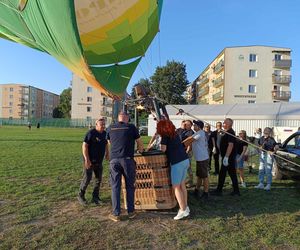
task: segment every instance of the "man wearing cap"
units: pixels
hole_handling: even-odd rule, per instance
[[[128,123],[129,117],[126,112],[120,112],[118,116],[118,122],[110,126],[107,131],[107,138],[111,147],[110,154],[110,178],[112,190],[112,212],[109,216],[110,219],[114,221],[120,221],[120,216],[121,210],[120,203],[121,181],[122,174],[124,176],[126,185],[126,194],[128,218],[132,218],[135,216],[134,205],[134,194],[135,190],[134,186],[136,173],[136,168],[134,158],[133,160],[135,143],[137,143],[138,151],[143,152],[144,150],[143,143],[141,139],[137,128],[133,125]]]
[[[100,189],[100,185],[102,178],[103,167],[102,164],[104,156],[108,161],[109,155],[106,137],[105,125],[105,121],[102,117],[96,121],[96,127],[88,131],[84,139],[82,146],[82,152],[84,160],[83,178],[81,182],[80,189],[78,196],[78,201],[83,205],[87,205],[87,202],[85,198],[85,193],[88,186],[92,178],[93,173],[94,171],[95,179],[94,188],[92,196],[92,202],[99,206],[100,202],[99,193]]]
[[[195,189],[194,194],[198,197],[201,184],[203,183],[204,189],[204,191],[200,198],[206,200],[207,200],[208,196],[209,185],[208,176],[208,166],[209,162],[208,145],[207,138],[205,132],[203,131],[204,123],[199,120],[195,120],[193,121],[195,133],[192,136],[190,143],[192,143],[192,149],[194,157],[196,161],[196,172],[197,180]]]

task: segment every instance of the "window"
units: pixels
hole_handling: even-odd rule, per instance
[[[87,102],[92,102],[92,97],[87,97]]]
[[[92,92],[92,87],[87,87],[87,92],[90,92],[88,93]]]
[[[282,55],[280,54],[275,54],[275,61],[283,60],[282,59]]]
[[[283,75],[282,74],[282,70],[274,70],[274,75],[279,76]]]
[[[250,69],[249,72],[249,77],[252,78],[256,78],[257,76],[257,70]]]
[[[256,93],[256,85],[249,85],[248,88],[248,92],[251,93]]]
[[[258,58],[256,54],[250,54],[249,57],[249,61],[252,62],[257,62],[258,60]]]
[[[91,112],[92,111],[92,107],[87,107],[87,112]]]
[[[257,102],[254,100],[248,100],[249,105],[250,104],[255,103]]]
[[[13,99],[13,95],[9,95],[9,98],[12,99]]]
[[[13,88],[11,86],[10,91],[11,92],[13,92]]]
[[[13,106],[13,102],[9,102],[9,106]]]
[[[12,112],[12,109],[9,109],[9,114],[12,114],[13,110]]]

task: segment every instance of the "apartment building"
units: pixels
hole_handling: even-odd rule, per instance
[[[196,84],[196,99],[198,104],[222,104],[245,103],[288,102],[291,97],[290,85],[291,81],[291,76],[290,69],[292,64],[291,57],[291,49],[265,46],[247,46],[243,47],[229,47],[224,49],[204,70],[193,82]]]
[[[112,113],[113,101],[112,99],[106,96],[98,90],[92,87],[85,81],[73,74],[72,85],[72,96],[71,119],[85,119],[89,122],[100,117],[112,117]]]
[[[0,84],[0,118],[20,119],[27,120],[33,119],[52,118],[54,108],[58,106],[59,102],[59,95],[37,88],[32,86],[21,84]]]

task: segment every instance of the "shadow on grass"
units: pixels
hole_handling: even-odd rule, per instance
[[[231,196],[230,193],[232,190],[228,185],[223,191],[223,196],[210,196],[208,201],[202,201],[194,196],[191,191],[189,194],[189,198],[188,202],[192,212],[192,218],[199,219],[218,217],[226,218],[241,214],[245,216],[252,216],[268,214],[287,213],[299,212],[300,202],[300,184],[295,182],[288,183],[273,183],[271,191],[259,190],[253,187],[258,183],[249,183],[248,188],[240,189],[241,196]]]

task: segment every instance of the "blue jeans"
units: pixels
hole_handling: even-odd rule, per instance
[[[271,186],[272,180],[272,168],[274,159],[273,156],[266,152],[261,152],[260,154],[259,163],[260,161],[259,170],[259,182],[263,184],[264,182],[264,178],[266,175],[267,180],[267,184],[270,184]]]
[[[110,178],[112,190],[112,207],[114,215],[119,216],[121,212],[120,202],[121,182],[122,175],[124,176],[126,185],[126,191],[127,209],[128,213],[134,212],[134,203],[135,187],[134,187],[136,172],[136,166],[135,161],[131,158],[119,158],[117,159],[112,159],[110,162]]]

